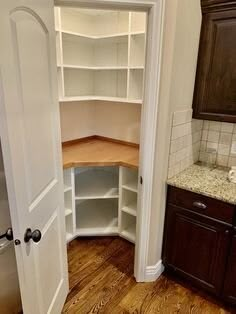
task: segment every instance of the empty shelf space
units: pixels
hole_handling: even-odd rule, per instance
[[[64,197],[65,211],[65,215],[66,217],[72,214],[73,202],[72,192],[72,188],[71,187],[69,191],[68,189],[68,191],[64,193]]]
[[[137,69],[131,69],[130,72],[129,93],[128,96],[130,99],[142,99],[143,95],[143,70],[141,69],[135,68]]]
[[[66,31],[68,32],[79,33],[91,38],[99,38],[103,37],[116,35],[122,33],[128,33],[129,23],[129,12],[123,11],[118,11],[86,9],[82,9],[66,7],[60,7],[61,29]]]
[[[76,231],[78,235],[95,235],[114,234],[118,234],[118,200],[111,200],[105,199],[107,200],[94,200],[78,201],[76,205]]]
[[[129,190],[137,193],[138,189],[138,171],[133,169],[125,168],[127,167],[122,167],[121,170],[121,185],[123,189]]]
[[[121,230],[120,232],[121,236],[134,243],[135,243],[136,233],[136,218],[126,213],[122,212],[121,223]]]
[[[146,32],[146,13],[142,12],[113,11],[86,9],[71,8],[67,7],[56,7],[55,12],[56,43],[57,51],[58,77],[59,101],[63,103],[73,101],[97,100],[103,101],[133,103],[142,104],[143,88],[143,76],[145,60]]]
[[[68,192],[72,190],[72,187],[70,186],[66,186],[64,183],[64,193]]]
[[[69,242],[74,238],[73,234],[67,232],[66,235],[66,241]]]
[[[73,219],[72,215],[68,215],[66,216],[65,217],[65,223],[66,229],[66,233],[68,236],[71,235],[71,238],[74,233],[73,223]]]
[[[66,192],[72,189],[72,169],[70,168],[71,169],[67,169],[63,171],[63,176],[64,188],[64,192]]]
[[[131,192],[136,192],[137,194],[138,190],[138,184],[135,182],[129,182],[127,183],[122,185],[122,188],[128,190],[133,191]]]
[[[120,70],[95,70],[82,69],[68,68],[64,68],[65,95],[66,96],[85,96],[92,95],[94,96],[126,98],[127,92],[127,70],[120,69]]]
[[[72,214],[72,209],[68,208],[65,208],[65,216],[68,216]]]
[[[122,189],[121,194],[122,195],[121,200],[121,209],[122,211],[127,213],[135,217],[136,217],[137,213],[137,193],[134,192],[129,190]]]
[[[63,63],[65,64],[84,67],[119,67],[123,66],[124,67],[128,65],[128,36],[121,36],[103,39],[97,40],[89,40],[82,37],[77,37],[62,33],[62,37],[63,57]]]
[[[133,223],[133,225],[131,225],[126,229],[128,230],[122,230],[121,232],[121,236],[125,238],[127,240],[133,243],[135,243],[136,237],[135,233],[136,231],[136,227]]]
[[[130,48],[130,67],[137,68],[137,69],[140,67],[144,67],[145,59],[145,34],[138,34],[134,35],[131,35]]]
[[[127,213],[131,215],[136,217],[137,213],[137,203],[135,202],[133,203],[132,203],[128,205],[122,207],[122,211]]]
[[[107,170],[103,170],[106,168],[98,167],[91,167],[84,171],[77,171],[75,178],[75,199],[96,199],[117,198],[119,197],[118,182],[118,173],[116,168],[112,169],[108,167],[111,171]]]

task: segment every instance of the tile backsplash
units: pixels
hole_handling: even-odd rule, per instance
[[[192,118],[192,109],[174,112],[173,116],[170,149],[168,174],[168,178],[172,177],[196,162],[201,161],[216,165],[229,167],[236,166],[236,124],[230,123],[197,120]]]
[[[236,124],[223,122],[208,121],[204,121],[203,125],[200,149],[199,160],[205,162],[222,166],[228,166],[226,167],[236,166]]]
[[[187,110],[183,111],[178,111],[173,114],[172,131],[171,135],[170,152],[169,161],[168,178],[172,177],[188,167],[194,163],[198,161],[201,141],[202,129],[203,121],[199,120],[192,119],[192,110]]]

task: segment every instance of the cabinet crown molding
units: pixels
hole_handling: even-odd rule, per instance
[[[218,0],[201,0],[201,3],[202,13],[207,13],[213,10],[214,11],[227,10],[231,10],[236,8],[236,1]]]

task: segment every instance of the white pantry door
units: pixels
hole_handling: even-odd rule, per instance
[[[65,222],[63,207],[63,191],[60,137],[59,108],[57,97],[57,90],[56,59],[53,4],[53,0],[0,0],[0,132],[2,144],[14,238],[21,241],[21,245],[15,245],[17,262],[24,314],[33,314],[60,313],[68,291],[68,277],[66,247]],[[32,238],[25,242],[24,235],[27,228],[32,230]],[[40,241],[36,242],[39,238],[36,229],[40,230],[42,236]]]

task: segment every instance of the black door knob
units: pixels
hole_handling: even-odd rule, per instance
[[[5,238],[9,241],[12,241],[13,239],[13,233],[12,228],[8,228],[5,233],[5,234],[0,235],[0,239]]]
[[[29,228],[28,228],[25,233],[24,237],[24,241],[27,243],[28,242],[32,239],[35,243],[38,243],[41,239],[41,234],[40,230],[37,229],[32,232],[33,231]]]

